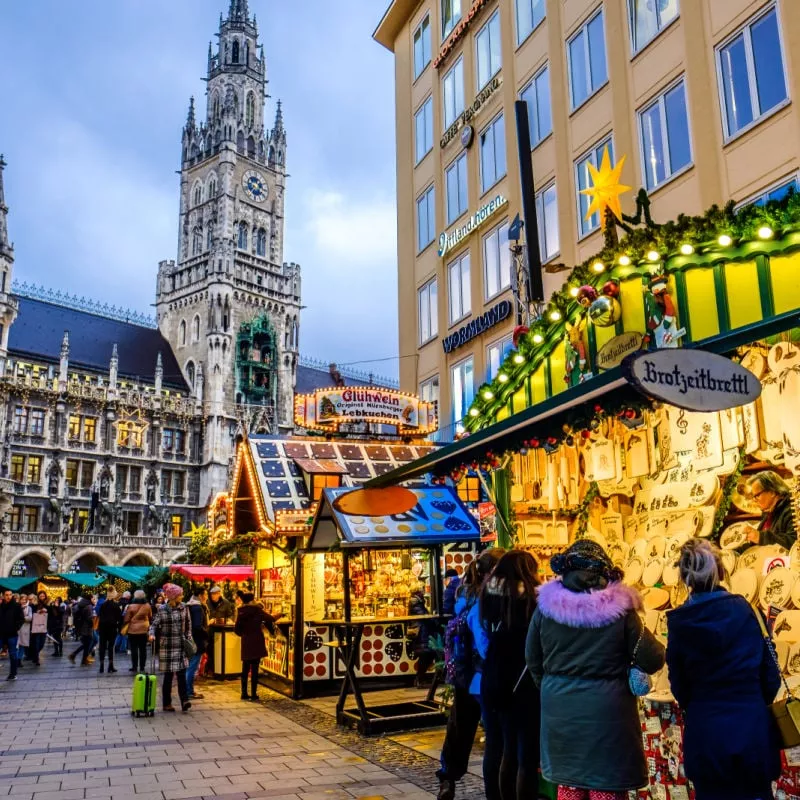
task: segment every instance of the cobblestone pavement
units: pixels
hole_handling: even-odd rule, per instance
[[[190,712],[135,719],[130,716],[131,674],[126,656],[120,657],[118,674],[98,674],[97,665],[80,667],[44,654],[40,669],[26,663],[16,682],[7,682],[8,660],[0,660],[0,799],[29,800],[149,800],[270,798],[274,800],[372,800],[399,798],[426,800],[435,796],[437,761],[427,753],[437,753],[442,731],[405,734],[392,738],[365,738],[337,727],[326,705],[294,702],[263,689],[260,705],[239,700],[239,683],[205,681],[196,687],[206,698],[195,702]],[[461,783],[457,797],[474,800],[483,796],[478,776],[471,774]]]

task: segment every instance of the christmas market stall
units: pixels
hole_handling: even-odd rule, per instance
[[[573,269],[564,288],[532,313],[515,332],[516,345],[492,381],[479,387],[467,417],[465,438],[369,482],[367,487],[393,486],[431,472],[456,489],[469,475],[500,488],[496,505],[513,545],[532,551],[546,580],[550,556],[582,537],[597,540],[624,571],[626,581],[644,593],[644,624],[666,641],[666,613],[688,599],[675,563],[682,544],[691,537],[705,537],[720,545],[728,574],[727,587],[770,614],[780,662],[793,690],[800,688],[800,491],[800,196],[792,192],[780,201],[735,210],[733,205],[661,225],[650,219],[647,195],[639,192],[636,216],[626,216],[611,201],[624,188],[615,183],[606,157],[591,191],[605,202],[593,207],[605,221],[605,249]],[[653,693],[642,701],[642,727],[650,769],[649,797],[694,798],[682,761],[683,723],[665,671],[656,677]],[[778,788],[787,796],[800,795],[800,770],[791,751]],[[781,490],[781,510],[767,510],[758,503],[765,482]]]
[[[431,689],[426,700],[367,707],[361,690],[370,678],[407,674],[415,668],[415,643],[422,626],[442,626],[442,546],[458,542],[476,543],[480,537],[479,524],[451,487],[427,486],[411,490],[398,488],[399,497],[381,497],[392,489],[352,490],[346,488],[324,489],[304,553],[302,574],[305,617],[310,626],[305,635],[304,674],[315,668],[314,649],[307,647],[310,639],[333,653],[336,673],[342,675],[342,686],[337,705],[337,722],[357,728],[364,735],[444,724],[445,719]],[[350,691],[357,707],[345,707]]]

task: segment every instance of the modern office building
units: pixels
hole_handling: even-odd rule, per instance
[[[603,248],[599,218],[586,216],[589,199],[579,191],[590,185],[587,165],[598,166],[607,147],[613,163],[625,158],[621,183],[647,188],[655,221],[700,213],[713,204],[763,202],[797,184],[800,161],[800,121],[795,98],[800,87],[800,2],[793,0],[429,0],[392,0],[373,38],[394,53],[397,150],[398,259],[401,388],[439,401],[443,439],[451,438],[470,405],[474,391],[495,372],[509,348],[516,320],[511,289],[513,265],[508,239],[508,224],[522,211],[514,100],[527,99],[539,235],[546,298],[566,280],[570,268]],[[635,191],[623,196],[623,212],[634,212]]]

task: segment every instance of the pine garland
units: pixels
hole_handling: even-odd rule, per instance
[[[737,486],[745,465],[744,448],[739,448],[739,458],[736,468],[733,473],[727,477],[720,502],[717,508],[714,519],[712,534],[713,539],[718,540],[726,518],[729,512],[732,501],[733,494]]]

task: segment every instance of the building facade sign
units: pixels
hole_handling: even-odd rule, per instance
[[[433,61],[433,65],[437,70],[440,65],[454,49],[457,44],[465,34],[471,23],[484,6],[488,4],[491,0],[475,0],[472,5],[469,11],[455,27],[447,39],[443,44],[437,56]]]
[[[499,195],[483,206],[470,217],[465,224],[448,233],[444,232],[440,233],[438,253],[439,257],[443,258],[465,238],[485,224],[493,215],[507,205],[508,200],[504,195]]]
[[[607,342],[597,353],[595,360],[598,369],[607,370],[620,365],[626,357],[641,349],[644,337],[641,333],[632,331],[620,334]]]
[[[745,367],[723,356],[705,351],[670,348],[627,357],[623,362],[623,370],[627,379],[640,391],[648,396],[688,410],[705,412],[718,411],[748,404],[754,401],[760,396],[762,388],[759,379]]]
[[[442,341],[444,352],[449,353],[465,344],[506,319],[511,315],[512,305],[510,301],[503,300],[488,311],[472,320],[449,336],[445,337]]]
[[[502,83],[502,77],[498,75],[491,80],[476,97],[470,105],[459,116],[445,132],[440,140],[440,147],[443,148],[458,135],[459,130],[473,119],[487,102]],[[468,145],[462,141],[462,143],[466,148]]]

